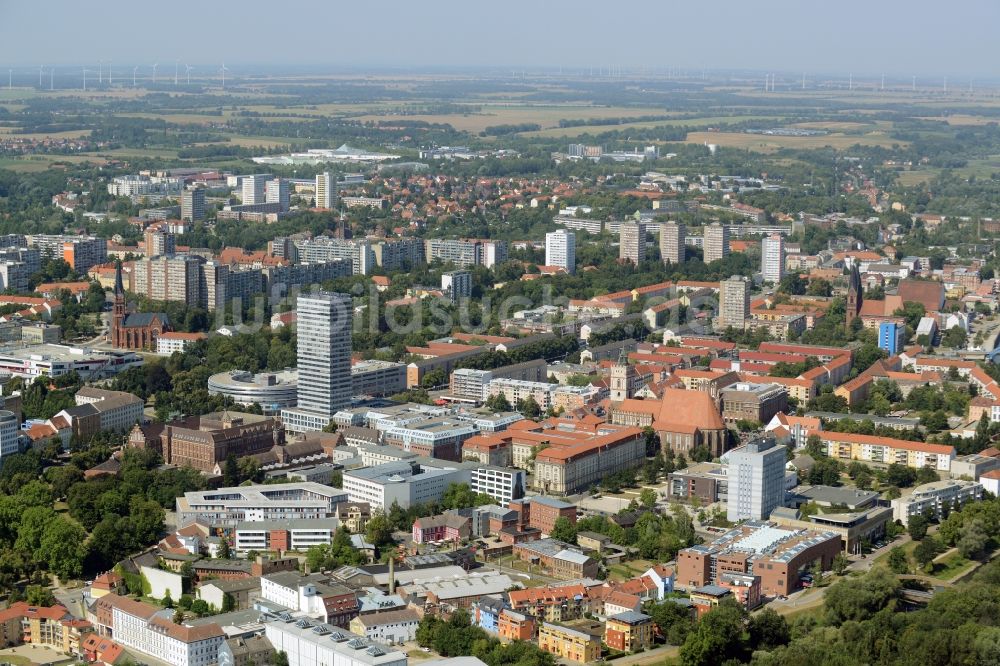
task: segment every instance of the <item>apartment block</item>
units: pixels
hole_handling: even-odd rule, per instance
[[[730,327],[740,330],[744,329],[750,317],[751,285],[749,280],[742,276],[734,276],[720,282],[719,326],[723,329]]]
[[[705,263],[721,259],[729,255],[730,251],[729,235],[729,227],[718,223],[714,223],[704,227],[703,254],[703,259]]]
[[[686,258],[686,225],[674,222],[669,222],[661,225],[660,240],[659,238],[661,259],[664,262],[669,262],[675,264],[679,264],[684,262]]]
[[[196,222],[204,220],[206,216],[206,209],[205,192],[203,188],[193,188],[185,189],[181,194],[181,219],[192,222]]]
[[[640,223],[632,223],[622,222],[619,234],[619,260],[630,261],[637,266],[645,259],[646,241],[646,228],[644,224]]]
[[[929,483],[916,487],[910,495],[892,500],[893,519],[900,521],[903,525],[907,525],[910,518],[915,515],[931,514],[938,521],[942,520],[952,511],[959,510],[965,503],[982,500],[984,486],[978,482],[959,479],[948,479]]]
[[[133,283],[136,294],[143,296],[155,301],[174,301],[195,304],[202,303],[201,278],[201,258],[193,255],[173,255],[171,256],[159,256],[137,260],[134,265],[133,274]]]
[[[786,451],[785,447],[777,445],[773,438],[754,440],[743,446],[738,447],[728,452],[728,474],[727,519],[732,522],[743,520],[763,520],[768,518],[773,510],[783,505],[785,497],[785,473]]]
[[[601,653],[601,637],[560,624],[543,622],[538,630],[538,644],[539,648],[568,661],[584,664],[599,661]]]

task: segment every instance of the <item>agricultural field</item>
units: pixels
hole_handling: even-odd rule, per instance
[[[861,135],[851,135],[836,133],[819,136],[798,137],[794,136],[766,136],[755,134],[728,132],[690,132],[687,136],[687,143],[703,144],[707,143],[730,148],[739,148],[764,153],[770,153],[784,148],[803,149],[815,149],[829,147],[844,150],[856,145],[890,147],[894,145],[906,145],[906,143],[892,138],[880,133],[872,133]]]

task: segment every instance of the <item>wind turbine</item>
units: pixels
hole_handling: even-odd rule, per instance
[[[83,91],[86,91],[87,77],[87,70],[84,66],[83,70]]]
[[[8,73],[9,73],[9,77],[8,90],[12,90],[12,69],[9,68]],[[970,82],[970,91],[971,89],[971,80]]]
[[[50,71],[50,91],[55,89],[54,88],[54,66]]]
[[[174,85],[176,86],[178,83],[178,74],[179,60],[175,59],[175,68]]]
[[[103,60],[99,60],[99,84],[103,85]]]
[[[42,80],[44,65],[40,65],[39,70],[39,85],[38,83],[39,88],[41,88],[43,84],[42,85]]]
[[[135,66],[133,70],[133,87],[137,86],[136,85],[136,74],[139,66]]]
[[[222,76],[222,88],[224,91],[225,85],[225,74],[227,70],[227,67],[226,67],[224,62],[223,61],[221,70]]]
[[[112,62],[113,61],[109,60],[109,78],[108,76],[109,82],[109,87],[113,86],[112,85]]]
[[[190,73],[194,68],[191,66],[186,64],[185,67],[186,69],[187,85],[190,85]]]
[[[154,63],[152,67],[153,71],[153,82],[155,85],[156,81],[156,78],[158,63]]]

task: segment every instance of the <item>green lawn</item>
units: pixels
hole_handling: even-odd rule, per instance
[[[976,566],[978,563],[963,557],[960,553],[956,552],[937,560],[933,563],[934,569],[930,575],[941,580],[949,580],[954,577],[966,572]]]

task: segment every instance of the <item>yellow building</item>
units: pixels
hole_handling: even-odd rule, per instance
[[[830,457],[842,460],[855,460],[888,464],[894,463],[914,468],[928,468],[948,472],[955,456],[954,446],[902,440],[880,436],[824,431],[814,433],[820,437]]]
[[[601,655],[601,637],[597,636],[567,626],[543,622],[538,631],[538,642],[539,648],[567,660],[579,663],[588,663],[598,661]]]
[[[605,628],[605,641],[610,647],[620,651],[632,652],[652,646],[653,640],[653,624],[651,616],[631,610],[607,617]]]

